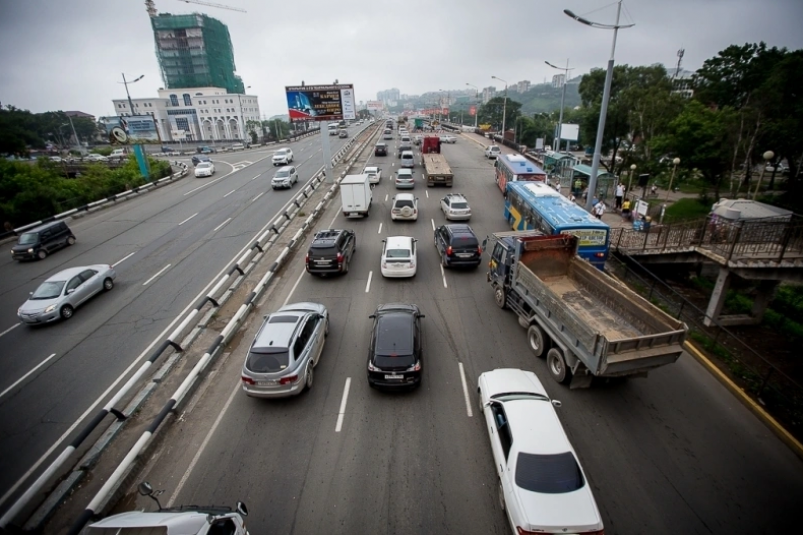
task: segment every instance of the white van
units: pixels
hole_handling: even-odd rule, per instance
[[[332,136],[338,135],[338,124],[336,123],[329,123],[328,128],[329,135]]]
[[[362,174],[358,175],[348,175],[341,180],[340,185],[340,191],[342,211],[345,217],[354,216],[368,217],[372,199],[372,190],[368,174]]]
[[[109,154],[109,158],[123,158],[127,156],[125,149],[120,148],[118,149],[114,149],[110,155]]]

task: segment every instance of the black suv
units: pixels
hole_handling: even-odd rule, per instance
[[[385,156],[387,155],[388,147],[386,143],[377,143],[375,147],[375,156]]]
[[[408,151],[412,152],[413,148],[411,144],[406,142],[405,143],[401,143],[398,147],[398,157],[401,158],[403,152]]]
[[[19,237],[17,243],[12,248],[12,258],[16,260],[39,259],[45,259],[48,254],[56,251],[64,247],[75,244],[76,239],[71,230],[64,221],[54,221],[24,232]]]
[[[435,245],[441,257],[441,263],[444,268],[456,266],[470,266],[475,268],[479,266],[481,261],[482,248],[475,234],[469,225],[463,224],[451,224],[438,227],[434,233]]]
[[[374,320],[370,341],[367,368],[367,375],[369,386],[394,388],[405,387],[419,387],[422,379],[423,365],[423,345],[420,319],[425,317],[416,304],[391,303],[378,306],[374,314],[368,316]]]
[[[356,249],[356,236],[353,230],[335,229],[328,229],[316,233],[306,255],[306,269],[308,273],[324,275],[331,273],[347,273],[354,253]]]

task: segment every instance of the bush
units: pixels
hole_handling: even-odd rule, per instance
[[[676,201],[667,207],[665,214],[665,222],[678,222],[682,221],[703,219],[711,212],[711,204],[709,200],[704,198],[683,198]]]

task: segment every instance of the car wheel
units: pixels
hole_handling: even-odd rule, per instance
[[[45,259],[47,257],[47,253],[44,249],[40,249],[37,253],[37,258],[41,260]]]
[[[342,270],[342,274],[347,274],[349,270],[350,262],[349,260],[346,260]]]
[[[561,384],[565,384],[571,379],[571,373],[566,364],[564,356],[561,350],[557,348],[551,348],[547,354],[547,366],[550,373],[557,382]]]
[[[527,336],[529,345],[533,354],[537,357],[543,357],[545,346],[545,338],[543,330],[537,325],[532,325],[528,326]]]
[[[76,242],[76,238],[73,236],[69,236],[66,241],[67,245],[74,245]]]
[[[109,291],[114,288],[114,283],[112,279],[110,278],[106,278],[103,282],[103,290],[105,291]]]
[[[325,336],[328,336],[330,327],[330,322],[328,318],[327,316],[325,328],[325,333],[324,331]]]
[[[304,389],[309,391],[312,387],[314,378],[314,370],[312,365],[308,365],[307,370],[305,376],[305,384]]]
[[[500,504],[502,511],[506,511],[506,506],[505,501],[503,487],[500,479],[498,486],[498,496]]]
[[[72,306],[68,304],[63,306],[60,310],[60,314],[61,318],[65,320],[69,319],[73,316],[74,312],[74,310]]]
[[[497,305],[501,310],[507,308],[507,295],[506,290],[502,287],[498,285],[495,289],[494,294],[495,301]]]

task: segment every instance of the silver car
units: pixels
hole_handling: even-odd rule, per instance
[[[315,367],[319,361],[329,329],[329,321],[328,312],[324,305],[310,302],[302,302],[284,306],[277,311],[266,316],[248,351],[241,375],[243,391],[249,396],[266,398],[294,396],[312,387]]]
[[[21,321],[27,324],[42,324],[62,319],[68,319],[72,317],[76,308],[98,293],[111,290],[114,286],[114,281],[116,274],[113,266],[104,264],[70,268],[62,271],[48,278],[32,293],[30,298],[18,309],[18,316]]]
[[[467,200],[461,193],[449,193],[441,201],[441,208],[447,220],[470,220],[471,216],[471,210]]]

